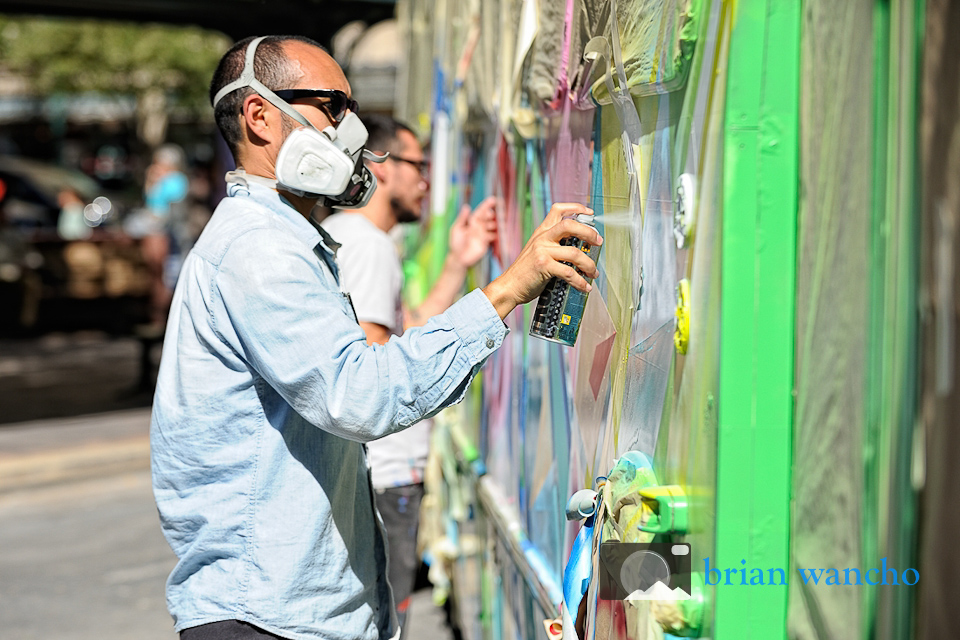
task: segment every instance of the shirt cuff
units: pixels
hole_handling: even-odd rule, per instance
[[[506,326],[485,294],[479,289],[475,289],[450,307],[445,314],[463,343],[470,349],[475,362],[484,360],[493,352],[500,347],[509,330]]]
[[[487,358],[500,347],[509,331],[484,293],[477,289],[462,298],[441,315],[459,340],[458,354],[446,377],[418,398],[416,408],[402,407],[395,421],[404,429],[415,421],[434,416],[441,410],[462,400],[471,381]]]

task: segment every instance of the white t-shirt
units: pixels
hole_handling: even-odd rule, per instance
[[[334,240],[342,245],[337,254],[342,288],[350,294],[359,321],[380,324],[396,335],[403,333],[403,319],[401,297],[403,275],[401,263],[394,240],[361,214],[340,212],[329,216],[321,224]],[[371,467],[374,489],[380,489],[422,482],[429,449],[430,421],[424,420],[405,430],[368,443],[368,460]]]

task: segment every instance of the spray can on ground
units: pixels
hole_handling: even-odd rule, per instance
[[[554,276],[546,285],[538,300],[531,324],[530,335],[538,338],[572,347],[577,339],[587,299],[587,293],[577,290],[564,280]],[[566,237],[559,244],[566,246],[575,246],[588,255],[595,263],[599,260],[600,246],[592,245],[576,237]],[[595,227],[593,215],[577,214],[577,221]],[[577,270],[589,282],[592,280]]]

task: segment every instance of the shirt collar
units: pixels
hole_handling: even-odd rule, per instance
[[[245,196],[266,207],[293,232],[295,236],[311,250],[319,246],[326,253],[335,256],[339,245],[324,231],[297,211],[287,199],[280,195],[277,191],[266,186],[250,181],[243,185],[231,184],[228,192],[231,197]]]
[[[321,225],[321,224],[312,217],[308,221],[319,232],[321,247],[336,258],[338,250],[342,247],[342,244],[337,242]]]

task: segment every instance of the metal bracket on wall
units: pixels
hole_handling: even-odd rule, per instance
[[[662,534],[685,534],[689,529],[688,506],[687,496],[680,485],[663,485],[649,487],[639,490],[642,501],[654,511],[645,524],[639,526],[641,530],[649,533]]]

